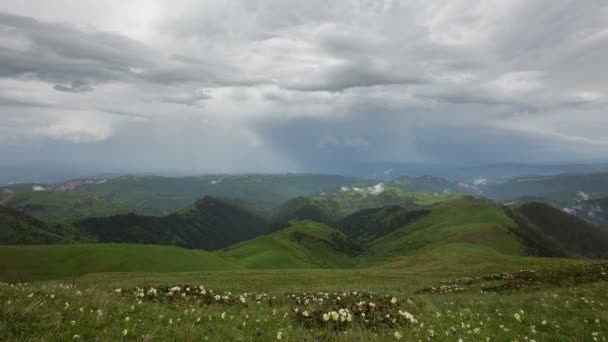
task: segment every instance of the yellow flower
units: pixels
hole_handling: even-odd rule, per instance
[[[128,330],[126,329],[124,329],[122,333],[123,333],[123,336],[126,336],[128,334]]]
[[[515,319],[520,322],[522,321],[521,315],[519,313],[515,313],[514,316]]]

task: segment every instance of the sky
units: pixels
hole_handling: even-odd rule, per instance
[[[312,171],[333,163],[343,164],[382,161],[410,163],[474,163],[608,160],[608,0],[502,0],[480,1],[444,0],[379,1],[263,0],[126,0],[1,0],[0,5],[0,162],[4,166],[41,160],[129,170],[181,170],[189,172]]]

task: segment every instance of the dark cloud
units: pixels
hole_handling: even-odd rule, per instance
[[[36,154],[26,146],[44,146],[45,155],[62,154],[89,162],[96,158],[112,158],[114,164],[168,165],[193,169],[217,165],[218,169],[243,171],[262,160],[264,168],[309,170],[337,162],[343,164],[368,161],[429,162],[467,162],[562,160],[581,157],[608,158],[605,111],[608,107],[608,84],[603,73],[608,59],[608,4],[602,1],[541,0],[537,1],[497,0],[474,3],[465,0],[411,1],[360,0],[331,2],[319,0],[219,1],[136,0],[109,4],[84,0],[61,6],[33,0],[5,0],[0,9],[0,144],[10,142],[12,156]]]
[[[0,48],[0,76],[7,77],[16,77],[35,78],[57,84],[55,90],[77,92],[92,90],[88,84],[94,82],[103,82],[129,79],[134,77],[129,68],[149,66],[150,62],[146,60],[147,49],[140,44],[125,37],[115,34],[95,31],[89,32],[82,31],[68,24],[45,23],[26,17],[13,15],[6,13],[0,13],[0,29],[8,33],[14,32],[17,39],[23,42],[25,48],[21,49],[6,47]]]

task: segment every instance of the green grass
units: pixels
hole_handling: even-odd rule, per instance
[[[393,257],[410,253],[428,246],[437,246],[458,243],[464,243],[474,246],[484,246],[506,255],[524,255],[524,250],[522,244],[514,234],[508,229],[516,224],[507,216],[500,206],[492,203],[483,203],[472,205],[457,205],[437,209],[416,221],[378,239],[371,245],[369,254],[378,257]]]
[[[219,254],[232,259],[236,262],[249,268],[261,268],[265,269],[282,268],[332,268],[353,266],[356,260],[349,255],[347,250],[343,249],[342,241],[335,238],[346,240],[349,238],[343,233],[327,225],[311,221],[292,221],[290,226],[268,235],[263,236],[229,247]]]
[[[502,293],[481,293],[477,291],[454,294],[416,294],[417,289],[438,284],[441,280],[454,279],[436,272],[419,274],[416,269],[372,269],[353,270],[245,270],[158,274],[124,273],[90,275],[67,282],[47,282],[18,285],[0,284],[0,337],[4,340],[71,340],[76,335],[83,340],[160,340],[201,341],[250,340],[275,341],[280,331],[282,340],[365,341],[395,341],[395,331],[406,341],[419,340],[456,341],[460,338],[466,341],[523,341],[533,339],[537,341],[592,341],[594,336],[601,342],[608,336],[608,282],[583,283],[561,288],[548,285]],[[320,315],[350,305],[353,321],[346,323],[318,321],[313,324],[301,314]],[[185,297],[179,296],[187,286],[204,285],[207,290],[212,289],[229,299],[217,302],[208,297],[209,301],[198,302],[189,291]],[[161,297],[136,297],[134,287],[168,288],[176,285],[182,287],[178,295],[168,298],[163,291]],[[378,305],[365,316],[374,323],[368,323],[352,309],[360,300]],[[297,297],[304,293],[326,301],[297,302]],[[415,317],[416,323],[408,322],[398,314],[399,310],[407,311]],[[389,311],[396,319],[395,324],[383,318]],[[389,303],[393,296],[397,303]],[[121,293],[116,293],[115,288],[121,288]]]
[[[198,250],[189,250],[175,247],[123,244],[78,244],[76,245],[15,246],[0,246],[0,278],[7,280],[22,281],[45,279],[62,279],[76,277],[91,273],[110,272],[169,272],[234,269],[239,266],[209,252]]]

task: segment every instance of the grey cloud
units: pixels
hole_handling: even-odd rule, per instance
[[[88,92],[93,91],[94,89],[92,85],[85,82],[79,81],[74,81],[70,84],[66,86],[64,85],[56,85],[55,84],[54,89],[59,91],[75,93]]]
[[[83,32],[68,24],[43,23],[31,18],[4,13],[0,13],[0,28],[18,33],[19,37],[25,42],[27,49],[15,49],[4,47],[0,48],[0,76],[7,77],[17,77],[36,78],[53,83],[58,84],[54,89],[75,92],[92,90],[85,85],[94,82],[103,82],[130,79],[133,75],[129,71],[131,67],[138,67],[150,64],[145,58],[147,50],[138,43],[127,38],[116,34],[100,32]],[[63,84],[72,84],[67,87]]]
[[[369,87],[381,85],[410,84],[421,84],[426,82],[425,78],[414,76],[404,75],[398,70],[394,70],[389,66],[374,65],[373,61],[363,61],[359,62],[348,62],[335,66],[330,67],[320,72],[316,76],[314,73],[301,75],[305,79],[287,81],[282,85],[288,89],[304,91],[327,91],[331,92],[342,91],[352,88]]]
[[[209,91],[207,91],[204,89],[198,89],[191,93],[162,96],[156,100],[163,102],[176,104],[180,105],[191,106],[200,106],[203,102],[212,98],[212,96]]]
[[[176,165],[188,165],[190,156],[198,167],[207,161],[197,153],[198,145],[213,145],[214,139],[223,141],[216,150],[205,150],[227,158],[213,157],[213,163],[244,168],[249,155],[264,155],[266,159],[304,169],[337,159],[344,162],[372,160],[482,162],[504,159],[522,161],[575,158],[579,155],[608,159],[603,143],[608,123],[604,115],[608,104],[608,84],[603,73],[608,59],[607,4],[603,1],[560,0],[471,2],[466,0],[422,1],[294,1],[277,0],[259,1],[188,1],[150,0],[150,7],[160,9],[155,14],[133,12],[133,23],[120,23],[112,14],[125,9],[120,1],[96,7],[108,9],[99,19],[76,18],[39,8],[37,0],[8,0],[0,6],[0,11],[20,11],[18,15],[0,14],[0,117],[16,141],[38,119],[54,129],[43,131],[44,137],[81,139],[81,134],[94,135],[87,150],[128,162],[146,159],[146,165],[166,164],[152,146],[166,151],[192,151],[174,160]],[[8,120],[27,110],[29,121]],[[128,156],[120,144],[135,144]],[[96,119],[86,121],[77,115],[81,112]],[[96,29],[89,29],[86,20],[95,20]],[[152,126],[157,130],[153,136],[146,131]],[[87,154],[81,143],[78,155]],[[106,127],[103,135],[91,134]],[[199,131],[210,137],[199,139]]]

